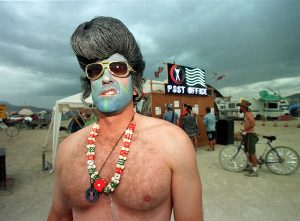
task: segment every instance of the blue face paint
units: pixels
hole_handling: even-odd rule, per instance
[[[91,93],[93,102],[96,107],[100,112],[112,114],[114,113],[118,113],[125,109],[132,100],[133,96],[133,91],[132,80],[131,75],[125,78],[120,78],[113,76],[106,68],[104,74],[98,79],[94,81],[91,81]],[[127,61],[122,55],[118,54],[114,54],[105,61]]]

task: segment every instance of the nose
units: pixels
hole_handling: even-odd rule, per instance
[[[105,85],[103,84],[108,84],[112,82],[114,81],[112,80],[114,80],[112,75],[107,68],[105,68],[102,78],[102,84]]]

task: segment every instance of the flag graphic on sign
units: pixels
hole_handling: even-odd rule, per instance
[[[186,84],[189,86],[194,86],[198,84],[199,84],[204,87],[206,87],[205,82],[205,72],[202,70],[198,68],[190,69],[192,68],[185,68],[186,78]]]

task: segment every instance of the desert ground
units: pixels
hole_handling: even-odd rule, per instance
[[[276,175],[272,173],[264,166],[259,170],[259,177],[247,177],[240,173],[232,173],[224,170],[221,166],[218,160],[218,154],[220,150],[225,145],[217,145],[215,151],[211,152],[205,151],[207,147],[203,146],[196,152],[200,174],[202,179],[204,220],[207,221],[270,221],[294,221],[299,220],[300,214],[300,169],[288,176]],[[0,147],[6,148],[6,159],[7,187],[5,191],[3,188],[3,182],[0,188],[0,221],[39,221],[46,220],[49,211],[55,176],[55,172],[50,174],[46,171],[42,171],[42,159],[43,147],[48,131],[47,129],[22,130],[18,135],[12,138],[7,136],[3,128],[0,132]],[[257,121],[256,131],[260,135],[273,135],[277,136],[277,140],[273,142],[275,146],[282,145],[289,146],[300,152],[300,120],[295,119],[291,121],[271,121],[265,122]],[[52,158],[51,145],[51,129],[46,148],[46,160],[51,162]],[[239,122],[235,122],[235,131],[238,131],[242,126]],[[258,153],[261,153],[265,148],[261,145],[257,145]],[[60,141],[69,134],[62,131]]]

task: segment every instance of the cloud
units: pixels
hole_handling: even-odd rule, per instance
[[[284,78],[280,78],[268,81],[263,81],[250,84],[244,83],[237,86],[229,87],[224,87],[221,89],[221,93],[225,96],[232,96],[233,99],[238,99],[242,97],[246,99],[257,98],[259,98],[259,91],[263,90],[267,90],[271,93],[275,93],[279,94],[284,97],[288,96],[292,94],[299,93],[300,89],[300,85],[299,84],[300,80],[300,76],[296,77]],[[244,92],[246,91],[247,93]]]
[[[70,47],[70,37],[77,26],[81,23],[100,15],[116,17],[125,23],[136,38],[140,46],[146,62],[145,76],[149,79],[154,77],[154,71],[165,63],[173,63],[205,69],[207,82],[224,92],[234,88],[235,92],[258,95],[258,90],[269,87],[276,87],[287,95],[299,92],[299,88],[295,85],[300,84],[299,74],[300,70],[300,32],[299,28],[300,18],[300,4],[295,0],[284,1],[278,0],[255,0],[251,1],[235,0],[178,0],[174,1],[118,0],[110,1],[42,1],[18,1],[0,2],[0,75],[6,78],[0,82],[1,90],[0,99],[16,104],[22,104],[26,98],[26,103],[33,105],[52,107],[56,99],[60,99],[80,91],[79,77],[83,74]],[[213,72],[222,73],[228,73],[224,79],[218,83],[214,81]],[[165,71],[161,76],[161,81],[166,79]]]

